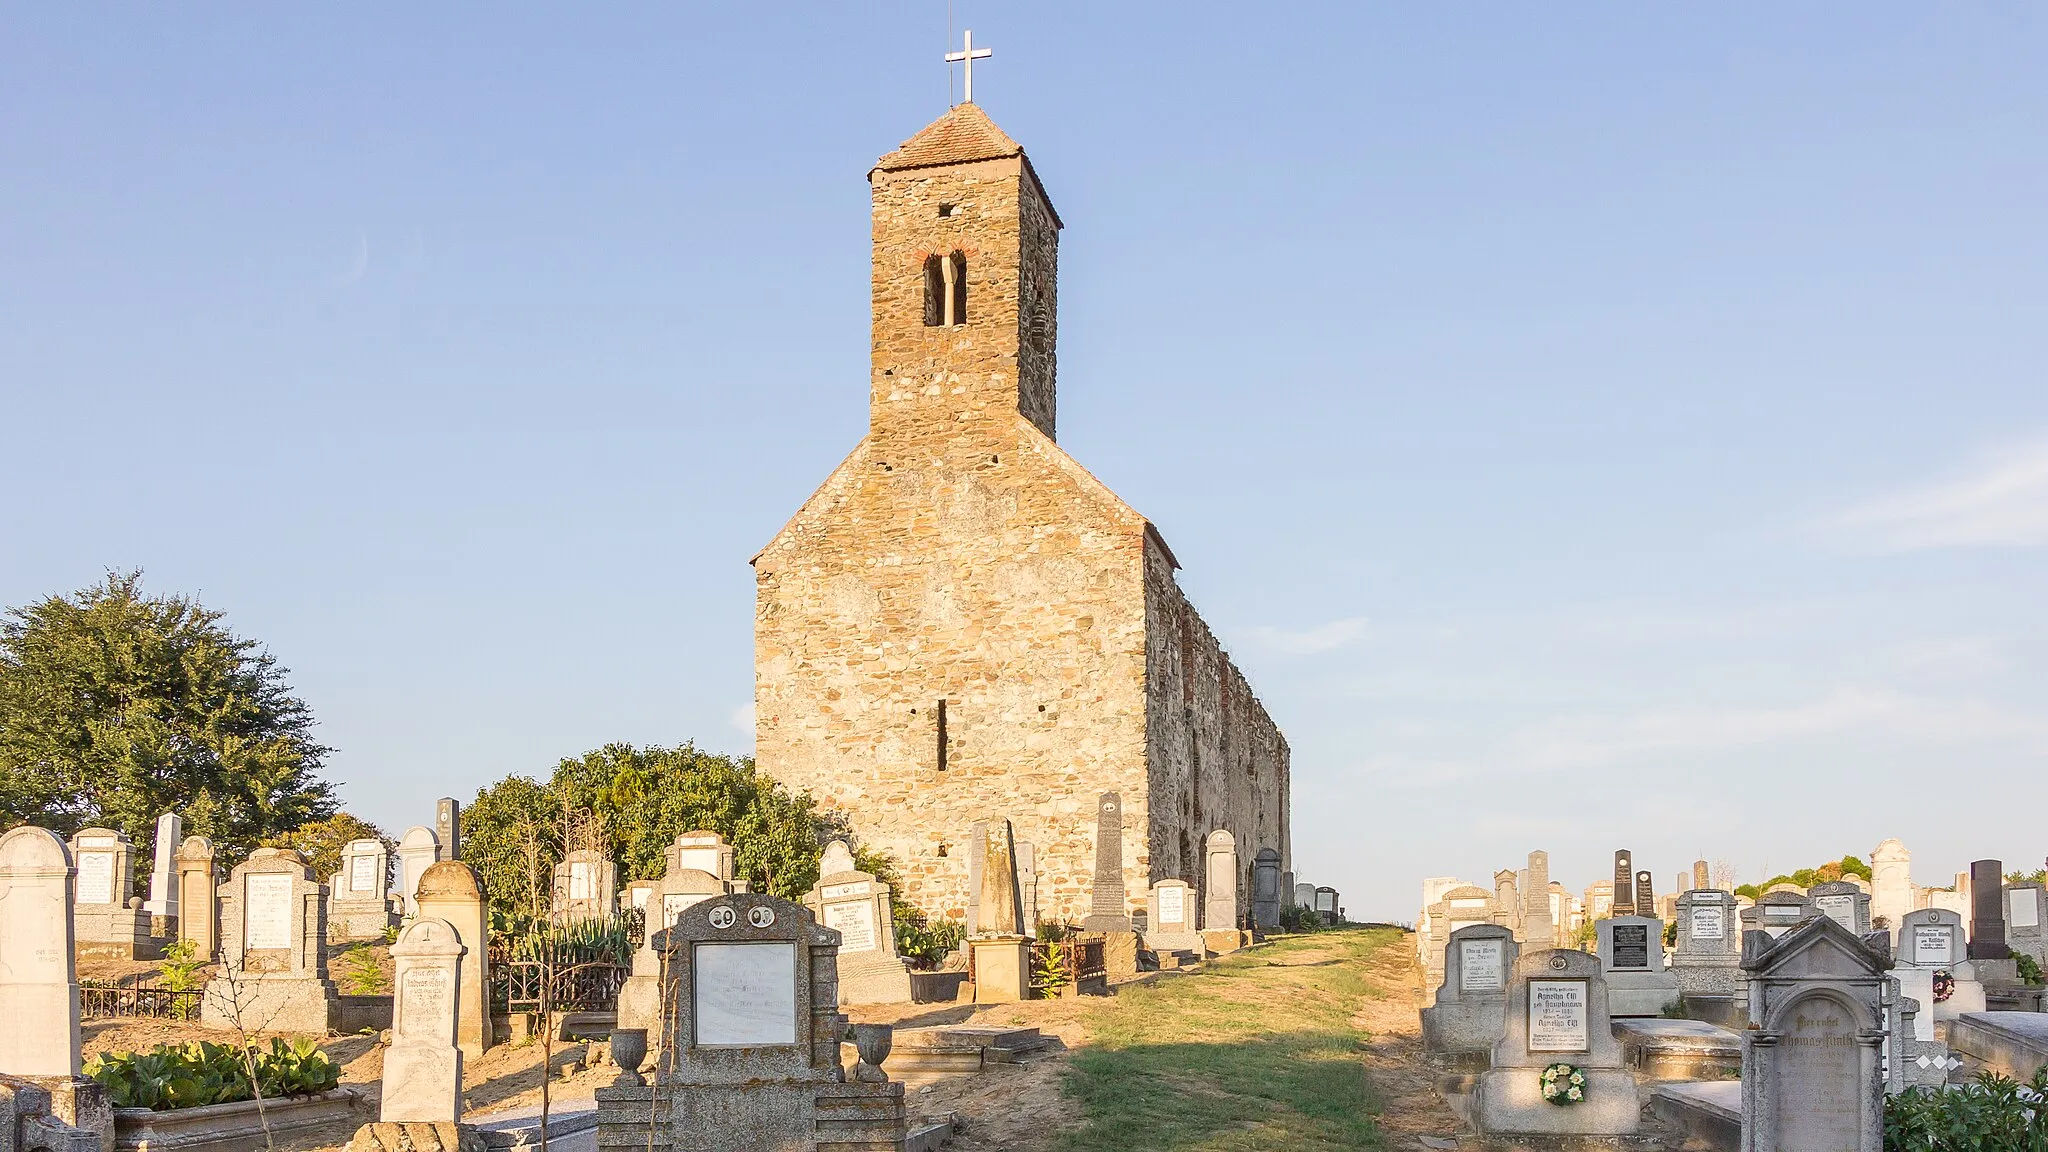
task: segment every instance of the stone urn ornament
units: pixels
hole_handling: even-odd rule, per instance
[[[889,1080],[882,1066],[893,1046],[893,1026],[886,1024],[855,1024],[852,1028],[854,1042],[858,1056],[858,1061],[854,1070],[854,1079],[859,1082],[872,1083],[883,1083]]]
[[[610,1034],[608,1047],[611,1062],[620,1069],[613,1086],[642,1086],[646,1083],[638,1070],[647,1053],[647,1029],[622,1029],[614,1028]]]

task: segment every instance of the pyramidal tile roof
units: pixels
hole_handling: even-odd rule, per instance
[[[962,102],[877,161],[875,170],[893,171],[1018,156],[1024,154],[1021,146],[1004,132],[975,104]]]

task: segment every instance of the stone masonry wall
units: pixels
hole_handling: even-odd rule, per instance
[[[1291,870],[1289,748],[1242,674],[1176,583],[1169,553],[1156,538],[1148,539],[1146,577],[1148,628],[1148,761],[1150,766],[1151,882],[1178,877],[1191,883],[1206,897],[1204,840],[1215,828],[1229,829],[1237,844],[1240,913],[1251,910],[1253,856],[1267,846],[1281,852],[1283,870]]]

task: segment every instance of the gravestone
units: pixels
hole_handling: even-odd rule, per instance
[[[841,935],[816,923],[803,907],[765,895],[736,893],[690,907],[674,928],[658,933],[669,1006],[665,1037],[657,1052],[657,1083],[643,1085],[624,1075],[610,1087],[597,1089],[597,1148],[634,1148],[648,1142],[650,1117],[663,1147],[738,1152],[813,1152],[818,1149],[902,1149],[906,1133],[903,1088],[865,1064],[849,1079],[842,1063],[841,1044],[848,1026],[838,1010],[836,954]],[[1008,838],[1002,840],[1002,857],[1011,854]]]
[[[580,849],[569,853],[565,859],[554,866],[551,908],[552,918],[558,922],[608,918],[616,912],[617,866],[605,853],[590,849]]]
[[[1511,870],[1499,870],[1494,875],[1496,922],[1518,933],[1522,929],[1523,904],[1515,873]]]
[[[984,824],[978,931],[968,941],[974,976],[974,1002],[1007,1002],[1028,999],[1030,992],[1030,941],[1021,932],[1022,917],[1017,889],[1013,829],[1007,819],[993,819]]]
[[[175,863],[175,856],[183,836],[182,818],[174,813],[163,813],[157,820],[153,845],[153,867],[150,879],[150,893],[144,907],[152,918],[152,936],[173,936],[168,922],[180,915],[179,875]],[[155,921],[165,921],[164,930],[158,931]]]
[[[74,869],[65,844],[55,833],[38,827],[22,825],[0,836],[0,1022],[0,1072],[24,1076],[69,1078],[79,1074],[81,1051],[80,1004],[73,939]]]
[[[399,859],[400,895],[404,901],[404,914],[408,919],[418,914],[415,897],[421,877],[428,868],[442,859],[438,838],[433,830],[424,826],[412,826],[401,838],[398,850]]]
[[[2012,953],[2031,956],[2037,964],[2048,964],[2048,933],[2044,933],[2043,919],[2044,913],[2044,888],[2040,883],[2011,884],[2005,888],[2007,943]]]
[[[1611,880],[1602,880],[1589,885],[1585,891],[1584,900],[1589,917],[1594,920],[1603,919],[1616,914],[1612,896],[1613,884]]]
[[[1940,1088],[1946,1085],[1950,1073],[1961,1065],[1945,1044],[1935,1039],[1927,1002],[1907,993],[1900,979],[1895,976],[1886,981],[1887,1034],[1883,1049],[1887,1094],[1896,1095],[1915,1087]]]
[[[1491,1068],[1478,1076],[1471,1104],[1471,1121],[1483,1136],[1624,1136],[1637,1131],[1640,1111],[1635,1076],[1623,1066],[1621,1045],[1614,1035],[1600,958],[1568,948],[1523,951],[1515,962],[1506,997],[1506,1032],[1493,1049]],[[1552,1064],[1572,1064],[1583,1077],[1584,1100],[1571,1106],[1559,1106],[1544,1099],[1541,1075]]]
[[[1817,911],[1835,920],[1859,938],[1871,932],[1870,915],[1871,896],[1854,882],[1843,880],[1818,884],[1808,890],[1807,896]]]
[[[1024,935],[1036,937],[1039,922],[1038,903],[1038,875],[1036,867],[1035,845],[1026,841],[1018,841],[1015,846],[1018,868],[1019,899],[1022,918],[1021,927]]]
[[[1527,879],[1522,888],[1525,900],[1522,933],[1522,941],[1527,949],[1546,949],[1556,940],[1549,888],[1548,852],[1538,850],[1528,854],[1526,871]]]
[[[1144,935],[1144,947],[1154,952],[1191,952],[1198,958],[1205,954],[1204,938],[1196,928],[1195,916],[1194,887],[1182,879],[1174,878],[1160,881],[1152,886],[1148,904],[1148,927]]]
[[[1775,939],[1759,932],[1745,936],[1743,966],[1751,986],[1751,1027],[1742,1033],[1742,1152],[1883,1152],[1883,1077],[1880,1051],[1886,1036],[1884,959],[1831,917],[1817,914]]]
[[[1338,890],[1328,886],[1318,886],[1315,891],[1315,910],[1327,925],[1334,925],[1338,923],[1342,915]]]
[[[1683,999],[1708,1002],[1694,1016],[1724,1023],[1731,1020],[1733,1005],[1740,989],[1741,929],[1734,895],[1713,888],[1695,888],[1678,896],[1676,941],[1668,963]]]
[[[1631,851],[1624,849],[1615,852],[1612,885],[1612,896],[1616,915],[1624,914],[1635,907],[1633,858]]]
[[[723,881],[732,883],[737,877],[736,850],[718,831],[699,829],[681,834],[668,851],[668,866],[671,871],[696,870],[708,873]]]
[[[839,995],[841,1005],[911,1003],[912,995],[909,969],[898,953],[893,920],[891,888],[857,867],[845,842],[836,839],[827,845],[821,863],[819,880],[806,903],[823,926],[841,934],[838,956]]]
[[[438,919],[453,928],[463,948],[457,985],[457,1044],[468,1058],[479,1058],[495,1040],[488,1005],[491,977],[489,963],[489,915],[485,890],[473,869],[458,860],[435,863],[422,875],[417,893],[418,917]]]
[[[627,910],[637,911],[643,913],[643,924],[648,912],[651,901],[658,910],[659,902],[656,897],[660,884],[659,879],[641,879],[628,882],[623,898],[622,911]]]
[[[149,913],[143,909],[141,900],[133,897],[133,848],[128,836],[111,828],[85,828],[72,837],[69,848],[76,872],[74,914],[76,946],[79,956],[129,960],[154,957]]]
[[[1902,918],[1894,963],[1894,973],[1901,983],[1903,994],[1920,1001],[1924,1009],[1919,1017],[1920,1039],[1933,1040],[1935,1025],[1986,1009],[1986,991],[1974,964],[1966,959],[1966,940],[1961,915],[1946,909],[1929,908],[1910,911]],[[1936,991],[1937,977],[1946,977],[1947,994]]]
[[[1475,923],[1450,934],[1441,963],[1445,978],[1435,992],[1433,1005],[1420,1010],[1425,1050],[1435,1057],[1455,1057],[1489,1053],[1506,1034],[1507,982],[1519,952],[1511,931],[1500,925]]]
[[[1127,895],[1123,869],[1122,836],[1123,809],[1117,792],[1101,794],[1097,804],[1097,822],[1094,869],[1092,878],[1091,913],[1083,920],[1082,929],[1093,932],[1129,932],[1132,928],[1127,907]]]
[[[1461,885],[1443,893],[1438,902],[1429,908],[1425,959],[1426,989],[1434,989],[1447,978],[1444,963],[1451,937],[1464,928],[1494,923],[1497,909],[1493,894],[1475,885]]]
[[[1293,887],[1293,905],[1298,908],[1314,910],[1315,886],[1307,882],[1297,881]]]
[[[1968,953],[1970,960],[2010,960],[2011,952],[2006,935],[2002,862],[1995,860],[1978,860],[1970,865],[1970,895],[1972,914]]]
[[[383,841],[373,838],[351,840],[342,850],[341,868],[329,886],[328,928],[330,940],[382,940],[389,929],[397,926],[402,919],[400,909],[394,908],[389,892],[389,855]]]
[[[1662,941],[1664,923],[1655,917],[1617,917],[1597,922],[1598,951],[1607,988],[1610,1015],[1617,1017],[1654,1017],[1680,1002],[1680,988],[1676,977],[1665,970]]]
[[[179,939],[193,943],[195,958],[208,963],[217,954],[219,943],[217,876],[215,869],[215,852],[209,840],[199,835],[184,839],[173,860],[179,875],[181,910],[178,922]]]
[[[1896,938],[1904,915],[1915,909],[1915,892],[1910,873],[1911,854],[1898,839],[1885,839],[1871,853],[1872,886],[1870,912],[1873,924],[1880,922]]]
[[[717,896],[729,895],[740,887],[730,877],[736,869],[736,852],[717,832],[698,830],[679,835],[664,851],[664,875],[651,886],[646,902],[642,941],[633,958],[631,973],[621,990],[617,1006],[620,1027],[647,1029],[650,1051],[657,1046],[663,1033],[659,999],[661,992],[660,954],[655,945],[656,934],[673,926],[690,907]]]
[[[437,862],[461,859],[461,805],[452,798],[442,798],[437,801],[436,812],[435,845],[439,854]]]
[[[1806,896],[1795,890],[1771,890],[1760,897],[1751,908],[1743,910],[1741,917],[1745,930],[1761,930],[1775,937],[1782,936],[1804,921],[1822,915]]]
[[[222,967],[207,985],[202,999],[201,1022],[220,1027],[237,1027],[251,1031],[291,1031],[324,1034],[335,1021],[337,991],[329,979],[325,959],[325,898],[301,855],[290,849],[260,848],[232,872],[221,905]]]
[[[1691,888],[1695,890],[1705,890],[1711,887],[1711,873],[1708,861],[1702,859],[1694,862],[1692,869],[1692,878]]]
[[[1652,875],[1648,870],[1636,872],[1634,885],[1635,907],[1635,916],[1647,918],[1656,918],[1658,913],[1653,892]]]
[[[439,918],[420,916],[403,931],[391,950],[395,965],[392,1039],[383,1058],[380,1120],[384,1122],[460,1122],[463,1054],[457,1040],[460,1008],[461,958],[466,950],[455,928]]]
[[[1238,865],[1234,836],[1227,830],[1218,828],[1210,833],[1205,842],[1204,897],[1202,927],[1205,932],[1235,932],[1239,926]]]
[[[1280,923],[1281,901],[1281,854],[1275,849],[1269,847],[1258,850],[1253,860],[1253,925],[1260,930],[1278,929]]]

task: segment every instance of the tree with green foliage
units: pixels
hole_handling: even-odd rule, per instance
[[[340,812],[321,820],[310,822],[294,830],[266,838],[262,846],[294,849],[307,860],[317,880],[323,882],[341,869],[343,851],[350,842],[361,839],[379,840],[386,848],[388,862],[396,858],[397,841],[376,825],[345,812]]]
[[[188,832],[211,838],[225,865],[233,866],[264,839],[335,812],[331,787],[317,776],[328,749],[312,740],[312,711],[293,693],[273,655],[222,626],[222,615],[185,596],[145,596],[139,572],[109,573],[100,584],[9,611],[0,623],[0,822],[32,822],[67,835],[89,825],[117,828],[137,843],[139,859],[150,859],[157,815],[177,810]]]
[[[493,908],[508,915],[527,914],[545,898],[554,866],[565,857],[564,826],[572,822],[593,829],[620,870],[621,883],[663,874],[666,848],[682,833],[702,829],[718,832],[736,847],[736,871],[754,890],[800,901],[815,882],[822,841],[846,834],[840,822],[816,811],[807,793],[792,793],[757,770],[751,759],[705,752],[692,745],[638,748],[620,742],[559,763],[546,784],[517,774],[481,790],[464,813],[464,857],[483,877]]]

